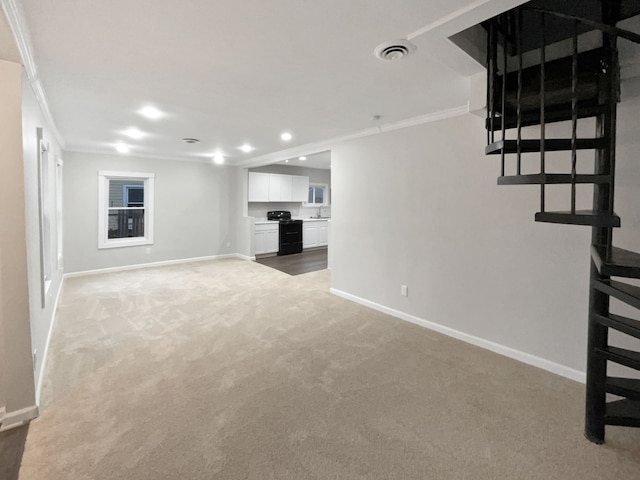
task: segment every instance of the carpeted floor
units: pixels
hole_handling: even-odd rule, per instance
[[[401,321],[329,294],[329,271],[320,271],[293,277],[250,261],[222,260],[69,279],[65,285],[52,342],[41,415],[27,429],[20,480],[96,479],[174,480],[179,479],[324,479],[640,479],[640,431],[609,426],[606,446],[596,446],[583,439],[583,386],[565,379]]]

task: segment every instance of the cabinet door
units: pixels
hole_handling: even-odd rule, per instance
[[[267,253],[267,231],[255,231],[255,254],[260,254]]]
[[[305,176],[292,176],[292,201],[299,202],[307,202],[308,198],[309,181],[309,177]]]
[[[280,175],[281,179],[280,180],[280,201],[288,201],[288,202],[292,201],[292,175]]]
[[[316,222],[319,224],[318,227],[318,245],[320,246],[324,246],[328,245],[329,228],[328,223],[329,222]]]
[[[273,174],[269,174],[269,201],[291,201],[291,175]]]
[[[318,242],[318,230],[316,222],[305,222],[303,229],[303,248],[308,248],[317,246]]]
[[[248,179],[248,202],[264,202],[269,201],[269,173],[249,172]]]
[[[276,229],[266,231],[266,243],[267,253],[278,252],[279,248],[279,231],[280,230]]]

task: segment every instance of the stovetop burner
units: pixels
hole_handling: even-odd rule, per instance
[[[287,221],[291,221],[291,212],[289,211],[270,211],[268,212],[267,213],[267,220],[274,221],[272,220]]]

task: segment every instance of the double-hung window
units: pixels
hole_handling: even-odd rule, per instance
[[[311,184],[309,185],[307,202],[303,203],[305,207],[328,206],[329,204],[329,200],[328,195],[329,189],[327,184]]]
[[[99,217],[98,248],[110,248],[153,244],[153,215],[154,173],[122,172],[98,171],[99,189]]]

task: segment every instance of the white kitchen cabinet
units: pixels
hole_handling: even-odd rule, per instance
[[[292,176],[292,201],[297,202],[307,202],[308,198],[309,182],[309,177],[305,176]]]
[[[268,202],[269,200],[270,174],[257,172],[249,172],[248,181],[248,202]]]
[[[318,246],[318,230],[316,222],[303,222],[303,248],[309,248]]]
[[[269,174],[269,201],[292,201],[292,175],[274,174]]]
[[[248,183],[248,202],[306,202],[308,194],[309,182],[309,177],[305,176],[296,176],[281,174],[274,174],[258,172],[249,172]]]
[[[255,224],[255,254],[262,254],[278,252],[279,248],[279,226],[277,222],[274,222],[266,224]]]
[[[319,247],[328,245],[329,229],[328,220],[305,220],[303,226],[303,248],[308,248]]]
[[[328,221],[323,222],[318,222],[318,246],[327,246],[329,239],[329,228]]]

